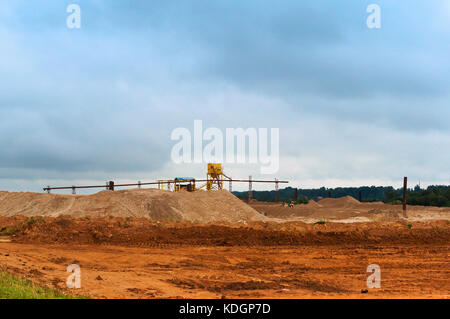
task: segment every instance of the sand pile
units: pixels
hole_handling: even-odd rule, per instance
[[[132,189],[134,190],[104,191],[91,195],[71,195],[27,193],[0,192],[0,216],[12,216],[16,215],[31,216],[52,216],[69,215],[75,217],[106,217],[110,216],[119,217],[129,217],[148,218],[152,220],[169,220],[176,221],[180,220],[204,222],[217,221],[226,221],[230,222],[263,220],[266,218],[226,190],[210,192],[200,191],[191,193],[185,192],[176,193],[154,189]]]
[[[392,205],[381,202],[366,203],[362,203],[350,196],[346,196],[339,198],[328,198],[315,202],[311,200],[305,205],[297,205],[293,208],[285,207],[280,203],[270,203],[256,202],[249,204],[259,212],[265,212],[267,217],[285,220],[292,220],[312,223],[318,220],[322,219],[345,222],[392,221],[399,220],[418,221],[441,220],[450,220],[450,207],[440,207],[408,206],[406,215],[402,210],[402,205]]]
[[[335,198],[326,198],[319,201],[318,204],[324,207],[331,208],[352,207],[359,206],[361,203],[357,200],[354,198],[350,196],[343,196],[345,197]]]
[[[313,208],[318,208],[323,206],[317,203],[317,202],[313,200],[309,200],[308,202],[309,203],[305,205],[305,206]]]

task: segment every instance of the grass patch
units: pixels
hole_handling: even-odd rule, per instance
[[[56,290],[44,287],[39,286],[26,279],[20,278],[0,270],[0,299],[84,299],[79,297],[70,296]]]
[[[5,235],[12,235],[20,231],[19,230],[15,225],[14,227],[10,228],[7,229],[5,233],[7,234]]]
[[[322,225],[326,224],[326,221],[324,220],[320,220],[316,222],[315,221],[314,225]]]
[[[26,220],[26,224],[30,227],[36,223],[39,222],[44,222],[43,218],[41,217],[31,217]]]

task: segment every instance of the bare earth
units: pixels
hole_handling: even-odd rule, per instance
[[[407,215],[397,206],[380,203],[361,203],[352,198],[328,199],[290,208],[275,204],[253,202],[248,205],[226,191],[216,192],[174,193],[155,190],[131,190],[114,192],[102,192],[92,195],[64,195],[0,192],[0,269],[25,277],[40,284],[65,290],[71,293],[96,298],[446,298],[450,296],[450,209],[433,207],[408,207]],[[71,263],[81,266],[82,289],[68,290],[65,283],[68,276],[66,269]],[[369,289],[368,293],[360,293],[367,288],[366,280],[369,275],[366,271],[369,264],[378,264],[381,268],[381,289]]]
[[[347,246],[259,247],[186,247],[142,248],[85,246],[46,246],[15,244],[0,244],[0,263],[7,266],[10,271],[27,277],[39,283],[63,288],[68,274],[64,272],[68,264],[77,262],[82,268],[82,288],[75,293],[96,298],[223,298],[317,298],[448,298],[450,291],[449,249],[447,245],[426,245],[419,247],[413,245],[377,246],[366,247],[353,245]],[[366,288],[366,267],[372,263],[380,264],[382,272],[382,289],[372,289],[366,294],[361,294],[361,289]]]
[[[163,225],[141,220],[132,221],[125,227],[122,220],[80,220],[47,218],[23,229],[6,242],[0,243],[0,265],[6,270],[47,286],[65,289],[66,267],[74,263],[80,265],[82,273],[82,289],[70,292],[95,298],[448,298],[450,289],[449,245],[450,227],[446,221],[415,223],[411,229],[403,223],[373,223],[311,225],[295,222],[285,224],[256,222],[245,226],[176,223]],[[367,266],[373,262],[381,267],[382,289],[370,289],[365,295],[360,292],[366,288]],[[25,225],[18,217],[16,221],[0,219],[0,223]]]

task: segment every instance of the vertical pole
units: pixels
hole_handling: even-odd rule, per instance
[[[229,183],[229,192],[232,193],[232,181],[230,178]]]
[[[279,202],[279,186],[278,179],[275,179],[275,202]]]
[[[362,199],[362,191],[359,191],[359,200],[361,203]]]
[[[138,187],[140,190],[141,186],[141,181],[138,181]]]
[[[249,184],[248,199],[249,203],[253,198],[252,189],[252,177],[250,174],[249,179]]]
[[[51,191],[50,186],[47,186],[47,192],[49,195]]]
[[[406,199],[407,183],[407,177],[404,177],[403,190],[403,210],[405,213],[406,209]]]
[[[75,186],[72,186],[72,194],[76,195],[74,194],[76,194],[76,190]]]
[[[109,190],[114,191],[114,181],[109,181]]]

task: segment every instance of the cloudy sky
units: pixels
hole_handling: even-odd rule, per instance
[[[170,154],[175,142],[170,139],[172,131],[179,126],[193,130],[194,119],[202,120],[204,127],[231,128],[280,128],[280,171],[276,174],[262,177],[258,165],[225,164],[227,174],[240,179],[248,176],[287,179],[296,187],[383,185],[401,186],[403,176],[408,176],[411,184],[450,184],[450,2],[446,0],[414,1],[337,1],[333,0],[281,1],[188,0],[184,1],[42,0],[9,0],[0,3],[0,189],[38,191],[47,185],[58,186],[100,183],[107,181],[147,181],[178,176],[205,177],[205,164],[173,164]],[[368,29],[366,7],[373,2],[381,7],[381,29]],[[81,9],[81,29],[69,29],[66,24],[68,4],[77,3]]]

